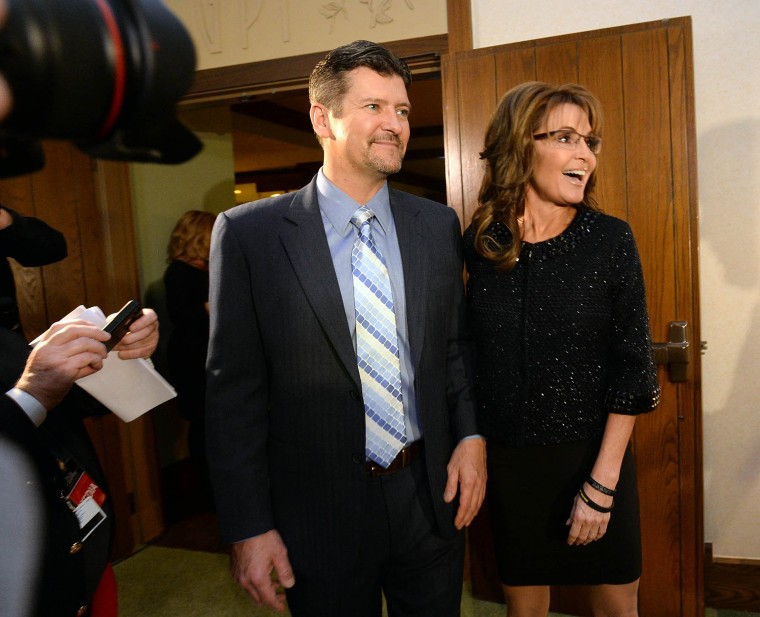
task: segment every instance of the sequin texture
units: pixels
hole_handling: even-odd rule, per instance
[[[653,355],[640,259],[630,227],[620,219],[581,208],[567,229],[557,237],[538,243],[523,243],[519,261],[509,273],[496,270],[494,263],[476,254],[472,227],[464,235],[465,257],[468,270],[468,312],[477,347],[478,428],[482,434],[510,446],[541,445],[572,442],[601,436],[609,412],[634,415],[653,410],[659,402],[659,389]],[[498,223],[488,231],[502,245],[512,242],[508,228]]]

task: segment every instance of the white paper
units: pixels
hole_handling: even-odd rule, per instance
[[[141,358],[128,360],[119,359],[117,351],[111,351],[103,363],[103,368],[94,374],[78,379],[76,383],[125,422],[132,421],[146,412],[177,396],[176,391],[155,369],[150,361]],[[59,321],[82,319],[102,328],[107,319],[99,307],[86,308],[80,305]],[[39,341],[39,337],[30,343],[34,345]]]
[[[127,360],[120,359],[117,352],[111,351],[105,359],[101,370],[91,375],[79,379],[76,383],[123,420],[128,422],[176,396],[176,391],[154,368],[151,362],[142,358]]]

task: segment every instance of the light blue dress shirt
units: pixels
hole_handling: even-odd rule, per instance
[[[354,297],[351,264],[351,252],[359,231],[349,222],[355,211],[362,205],[367,205],[376,215],[370,224],[374,240],[385,260],[389,275],[392,290],[398,337],[404,414],[407,444],[421,438],[414,383],[414,371],[412,366],[407,324],[403,269],[394,220],[391,211],[387,184],[366,204],[358,204],[329,180],[320,168],[317,178],[318,200],[324,227],[342,298],[347,321],[355,349],[356,345]]]

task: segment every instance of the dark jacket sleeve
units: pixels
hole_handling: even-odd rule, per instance
[[[269,392],[266,361],[257,318],[252,299],[253,295],[246,256],[227,216],[223,214],[218,217],[212,236],[210,267],[211,336],[207,364],[207,445],[211,472],[219,514],[219,525],[224,542],[234,542],[261,534],[275,527],[271,503],[267,459],[268,413]]]
[[[650,327],[641,262],[631,229],[626,223],[624,232],[611,257],[616,280],[613,286],[612,309],[613,325],[610,349],[610,364],[608,388],[606,400],[609,411],[620,414],[635,415],[653,410],[659,404],[660,392],[652,347]]]
[[[13,219],[13,224],[0,231],[0,250],[5,257],[12,257],[24,267],[34,267],[46,265],[62,260],[67,256],[67,244],[63,234],[38,218],[21,215],[8,207],[0,206],[10,213]]]

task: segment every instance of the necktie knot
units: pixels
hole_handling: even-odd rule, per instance
[[[374,212],[368,207],[365,205],[357,209],[354,213],[351,219],[351,223],[359,229],[361,229],[366,224],[368,224],[371,219],[375,217]]]

